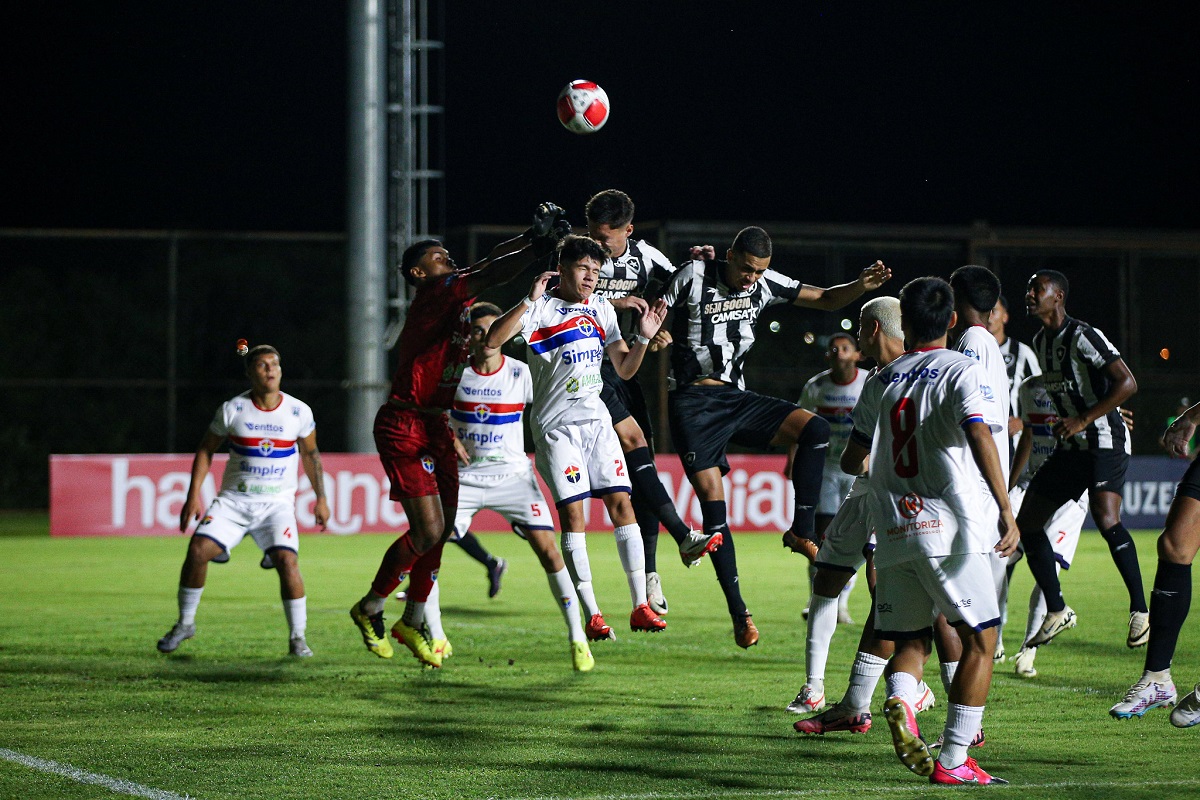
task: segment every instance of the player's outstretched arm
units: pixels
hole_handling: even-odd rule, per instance
[[[658,334],[667,313],[666,300],[660,299],[648,305],[646,311],[639,317],[637,334],[632,345],[621,338],[617,338],[606,349],[615,370],[620,377],[627,380],[633,377],[641,365],[652,339]]]
[[[313,488],[316,498],[314,509],[315,521],[322,531],[326,530],[326,524],[331,516],[326,497],[323,476],[323,466],[316,441],[316,430],[299,440],[299,449],[302,466]]]
[[[1164,432],[1161,438],[1162,444],[1170,456],[1187,459],[1190,455],[1190,443],[1200,419],[1200,403],[1196,403],[1178,416]]]
[[[547,284],[550,279],[558,274],[556,271],[547,271],[540,274],[533,282],[528,295],[493,322],[488,332],[485,345],[490,348],[498,348],[515,336],[522,328],[522,318],[526,310],[532,306],[545,293]]]
[[[192,522],[199,519],[205,510],[201,498],[201,491],[203,483],[211,468],[213,456],[224,438],[209,431],[205,435],[196,452],[193,462],[189,489],[180,516],[180,531],[185,533]]]
[[[830,311],[842,308],[860,297],[866,292],[876,290],[892,277],[890,269],[885,266],[882,261],[878,261],[864,269],[856,281],[828,288],[822,288],[804,284],[793,304],[797,306]]]
[[[472,266],[466,277],[468,289],[473,294],[477,294],[490,287],[504,283],[516,277],[530,265],[552,253],[560,240],[571,232],[571,224],[561,217],[563,210],[554,203],[542,203],[535,210],[532,224],[522,235],[498,244],[485,259]]]
[[[1053,429],[1054,434],[1060,438],[1067,439],[1083,431],[1090,424],[1124,403],[1138,391],[1136,381],[1122,358],[1108,364],[1104,369],[1106,375],[1109,379],[1109,390],[1097,401],[1096,405],[1090,408],[1081,416],[1060,419]]]
[[[1020,538],[1009,500],[997,449],[989,425],[983,421],[969,422],[965,427],[969,446],[974,460],[985,480],[994,499],[1000,510],[1000,517],[998,527],[1000,538],[994,549],[1001,555],[1007,557],[1015,551]]]

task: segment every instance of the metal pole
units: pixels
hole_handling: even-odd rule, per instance
[[[177,354],[179,240],[178,232],[172,232],[169,239],[168,260],[168,276],[167,365],[167,387],[166,398],[167,432],[166,453],[176,453],[177,437],[178,352]]]
[[[348,40],[349,107],[348,121],[347,319],[347,450],[355,452],[373,452],[372,421],[386,394],[386,354],[382,343],[387,314],[387,84],[386,13],[384,0],[353,0],[349,5]]]

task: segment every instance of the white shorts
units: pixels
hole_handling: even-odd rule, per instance
[[[607,418],[603,421],[597,420],[567,424],[546,432],[542,440],[537,442],[535,458],[538,470],[550,488],[557,507],[590,497],[598,497],[616,492],[631,493],[631,484],[618,437]]]
[[[492,475],[472,475],[460,472],[459,498],[452,539],[458,540],[468,531],[472,520],[476,513],[485,509],[497,512],[512,525],[519,525],[532,530],[555,530],[549,506],[542,494],[533,471],[529,469],[521,473],[508,473]]]
[[[819,567],[826,567],[845,572],[856,572],[865,562],[865,551],[873,548],[874,527],[869,513],[874,501],[868,492],[864,492],[853,496],[847,496],[828,527],[814,563]]]
[[[976,630],[997,626],[1001,621],[992,574],[991,557],[988,552],[934,557],[920,557],[877,569],[875,617],[876,636],[886,640],[907,640],[930,634],[936,614],[943,613],[952,625],[965,623]]]
[[[817,515],[836,515],[844,500],[849,493],[855,477],[842,472],[839,466],[826,463],[821,485],[819,501],[816,510]]]
[[[240,543],[246,535],[251,536],[263,552],[275,549],[286,549],[298,553],[299,541],[294,505],[290,503],[234,500],[219,495],[210,505],[193,534],[213,539],[227,552]]]
[[[1044,527],[1056,559],[1064,569],[1069,569],[1079,542],[1082,526],[1088,512],[1089,496],[1086,491],[1079,500],[1065,503],[1055,511]],[[1027,489],[1018,486],[1009,491],[1009,495],[1014,515],[1018,514]]]

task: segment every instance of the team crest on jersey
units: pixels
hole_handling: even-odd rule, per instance
[[[430,474],[433,474],[435,467],[435,463],[433,458],[427,455],[421,457],[421,465],[426,472]]]
[[[201,521],[198,525],[202,526],[206,525],[212,522],[213,518],[211,515],[206,515]]]
[[[914,493],[909,493],[900,498],[897,505],[900,513],[905,519],[912,519],[919,515],[924,508],[923,499],[918,495]]]
[[[268,438],[269,439],[264,439],[259,442],[258,447],[260,451],[263,455],[268,455],[274,448],[274,441]]]
[[[478,404],[474,412],[477,419],[481,422],[487,420],[490,415],[490,408],[484,404]]]
[[[567,380],[565,387],[568,393],[574,393],[578,392],[579,388],[579,382],[576,378],[572,377]]]
[[[570,483],[577,483],[581,478],[581,473],[579,468],[575,465],[571,465],[562,472]]]
[[[590,337],[595,329],[595,327],[590,318],[584,317],[580,317],[576,327],[584,336]]]
[[[694,461],[696,456],[695,452],[689,452],[683,455],[683,460],[688,466],[692,465]]]

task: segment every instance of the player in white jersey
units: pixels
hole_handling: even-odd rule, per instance
[[[1035,375],[1026,379],[1018,389],[1022,421],[1022,433],[1012,467],[1009,496],[1014,512],[1019,513],[1029,481],[1057,446],[1058,441],[1052,430],[1058,419],[1056,409],[1045,389],[1043,376]],[[1047,521],[1045,528],[1059,569],[1069,569],[1077,547],[1088,506],[1088,495],[1085,491],[1078,500],[1065,502]],[[1024,642],[1030,639],[1041,626],[1046,610],[1045,597],[1036,582],[1031,592]],[[1038,674],[1034,666],[1037,647],[1023,647],[1015,658],[1016,675],[1031,678]],[[1010,560],[1015,564],[1023,554],[1019,551]]]
[[[469,363],[457,388],[449,419],[459,457],[459,498],[452,539],[466,535],[474,516],[484,508],[498,512],[512,525],[514,532],[529,542],[547,575],[553,597],[566,621],[574,669],[587,672],[595,666],[579,616],[577,593],[554,541],[552,517],[525,452],[522,418],[534,395],[528,365],[503,356],[499,349],[486,346],[487,333],[502,311],[492,303],[476,303],[470,308]],[[437,579],[424,608],[424,619],[432,651],[444,661],[453,651],[443,628],[440,606],[440,583]]]
[[[807,680],[788,708],[793,713],[820,711],[825,702],[824,675],[831,640],[836,629],[835,604],[839,594],[865,563],[868,587],[874,598],[875,576],[873,559],[874,527],[870,512],[872,503],[867,476],[855,477],[848,493],[827,529],[815,562],[816,572],[813,583],[814,607],[808,618],[805,660]],[[879,679],[894,649],[893,642],[876,637],[873,612],[865,619],[846,694],[825,712],[796,722],[793,726],[798,732],[821,735],[831,732],[865,733],[872,725],[870,703]],[[904,352],[904,344],[900,321],[899,301],[894,297],[877,297],[865,303],[861,309],[858,345],[862,352],[883,368]],[[934,705],[934,695],[922,682],[912,702],[918,713]],[[840,461],[828,469],[844,475]]]
[[[647,605],[644,548],[629,498],[631,488],[626,465],[611,418],[600,397],[602,382],[600,371],[606,352],[622,379],[636,374],[650,339],[657,333],[665,315],[665,304],[660,301],[648,307],[639,320],[638,333],[630,345],[621,337],[616,314],[608,301],[593,294],[605,254],[599,244],[587,237],[569,236],[560,241],[558,273],[542,273],[532,284],[529,295],[498,319],[487,334],[487,346],[497,348],[521,331],[526,341],[533,386],[535,410],[532,422],[538,468],[553,493],[562,526],[562,549],[588,619],[587,636],[592,640],[615,638],[595,599],[585,541],[584,502],[591,497],[601,497],[614,524],[619,556],[627,576],[633,608],[629,622],[633,631],[659,631],[667,626]],[[547,292],[547,282],[557,274],[559,285]]]
[[[676,542],[686,563],[692,563],[695,551],[714,541],[700,532],[693,532],[681,518],[659,477],[654,458],[653,431],[650,410],[637,376],[625,379],[618,376],[607,358],[601,367],[604,386],[601,397],[610,413],[624,453],[633,487],[632,502],[645,548],[648,604],[656,613],[667,614],[667,606],[656,562],[656,554],[660,522]],[[609,256],[603,263],[595,294],[608,300],[617,312],[623,334],[628,338],[635,335],[636,318],[661,294],[675,268],[659,250],[643,241],[632,238],[635,207],[631,198],[621,190],[607,189],[592,196],[585,207],[589,236],[608,250]],[[656,339],[665,339],[666,334],[660,331]],[[666,341],[659,341],[659,348],[666,346]]]
[[[830,337],[824,357],[831,368],[816,375],[805,384],[798,402],[799,407],[823,418],[831,426],[815,519],[815,531],[818,543],[823,541],[826,531],[854,482],[854,477],[840,471],[840,457],[853,426],[851,413],[867,377],[867,371],[857,367],[861,355],[856,337],[847,332],[837,332]],[[856,579],[853,575],[838,597],[837,621],[844,624],[854,623],[849,615],[848,600]],[[785,478],[791,479],[795,445],[789,446],[783,474]],[[812,594],[801,615],[808,619],[812,602]],[[810,592],[816,569],[815,564],[809,564]]]
[[[879,636],[896,640],[896,652],[887,668],[888,698],[884,706],[897,754],[909,769],[937,783],[1000,783],[969,758],[966,750],[980,728],[992,673],[995,633],[999,612],[990,563],[992,550],[1006,556],[1014,550],[1018,539],[993,434],[1005,428],[993,393],[984,392],[988,378],[977,361],[944,348],[954,319],[953,290],[939,278],[919,278],[906,285],[900,295],[903,328],[910,348],[869,381],[854,412],[855,429],[841,461],[845,470],[857,473],[868,453],[877,533],[876,625]],[[930,650],[933,619],[943,613],[962,639],[963,655],[950,687],[945,742],[935,763],[920,735],[911,702]],[[997,528],[988,529],[979,477],[982,472],[1001,515]]]
[[[190,487],[180,515],[180,531],[186,532],[193,520],[201,519],[192,536],[181,572],[178,594],[179,620],[157,643],[160,652],[171,653],[196,633],[195,617],[207,576],[208,563],[250,535],[270,559],[279,576],[281,595],[289,628],[289,654],[301,657],[313,655],[306,642],[306,595],[298,564],[299,533],[295,515],[298,461],[302,464],[316,496],[314,516],[322,531],[330,515],[323,486],[323,467],[317,447],[314,417],[308,405],[280,391],[282,372],[278,350],[268,345],[259,345],[245,352],[245,370],[251,384],[250,390],[222,404],[198,448],[192,466]],[[219,493],[205,512],[201,497],[202,486],[210,470],[214,452],[228,438],[230,450]]]

